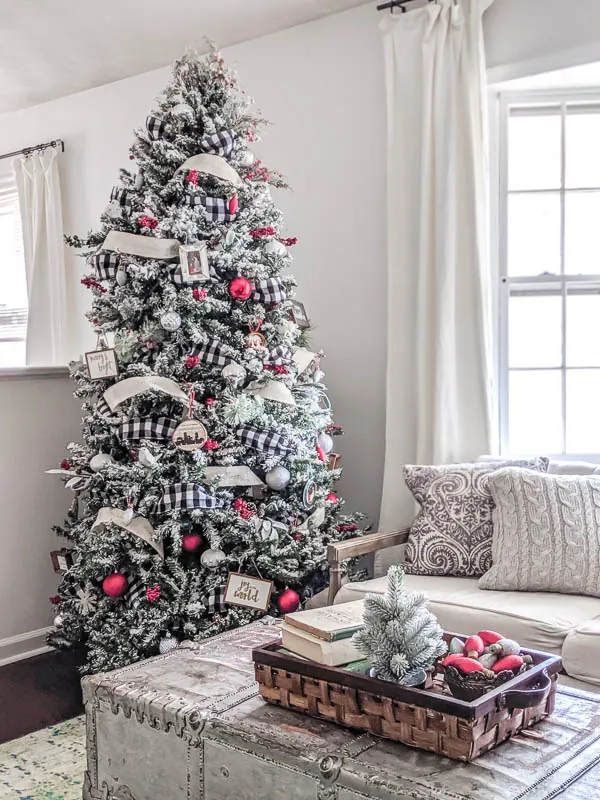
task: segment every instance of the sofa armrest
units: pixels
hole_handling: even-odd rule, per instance
[[[406,543],[409,535],[409,528],[390,532],[379,532],[328,544],[327,556],[329,565],[330,581],[328,596],[328,604],[332,605],[336,595],[341,587],[341,565],[344,560]]]

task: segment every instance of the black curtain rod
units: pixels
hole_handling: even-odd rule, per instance
[[[389,0],[391,1],[377,5],[377,10],[380,11],[389,9],[392,13],[395,8],[401,8],[402,13],[406,13],[405,5],[410,2],[413,2],[413,0]],[[432,0],[429,0],[430,3]]]
[[[21,155],[28,155],[33,152],[40,150],[43,150],[49,147],[54,147],[61,146],[61,151],[64,152],[64,141],[61,139],[56,139],[51,141],[8,153],[0,155],[0,160],[11,157]]]

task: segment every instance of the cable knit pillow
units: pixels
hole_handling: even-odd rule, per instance
[[[523,470],[501,469],[489,476],[488,483],[495,505],[493,513],[494,528],[492,550],[493,567],[479,580],[480,589],[544,592],[556,592],[587,595],[600,597],[600,476],[545,475]]]
[[[548,458],[538,458],[527,461],[494,461],[438,466],[419,466],[407,465],[404,469],[406,484],[421,507],[411,526],[406,552],[406,570],[408,574],[480,577],[490,568],[492,559],[492,498],[488,488],[488,477],[493,471],[505,466],[516,466],[546,472],[549,464]]]

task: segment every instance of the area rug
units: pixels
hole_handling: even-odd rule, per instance
[[[82,792],[83,774],[85,769],[85,717],[76,718],[0,745],[0,799],[5,800],[76,800],[81,800]]]

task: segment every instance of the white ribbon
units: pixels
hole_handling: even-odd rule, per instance
[[[135,517],[127,523],[125,516],[127,512],[122,510],[108,507],[104,507],[99,511],[95,521],[92,526],[92,530],[97,527],[108,524],[113,524],[127,531],[150,545],[164,561],[164,550],[162,541],[156,541],[154,535],[154,530],[147,519],[141,516]]]
[[[294,351],[293,360],[297,366],[298,370],[298,374],[300,374],[306,370],[316,356],[317,354],[303,348],[299,348]]]
[[[115,251],[137,256],[161,260],[179,258],[180,240],[153,237],[113,230],[107,235],[100,249]]]
[[[319,506],[313,514],[309,517],[299,526],[298,526],[297,530],[308,530],[309,526],[309,523],[312,523],[313,527],[317,528],[321,526],[325,520],[325,511],[323,506]]]
[[[139,376],[125,379],[114,384],[107,389],[103,396],[112,412],[124,401],[145,391],[152,390],[163,392],[175,398],[184,402],[188,402],[188,396],[175,381],[165,377],[157,376]]]
[[[295,406],[296,402],[291,392],[286,385],[279,381],[272,380],[265,384],[252,383],[246,390],[248,394],[268,399],[285,404]]]
[[[202,173],[209,174],[231,183],[237,186],[241,186],[244,183],[238,174],[225,159],[220,156],[211,154],[199,154],[189,158],[180,166],[176,172],[195,170]]]

